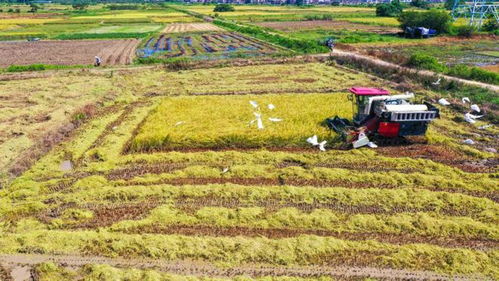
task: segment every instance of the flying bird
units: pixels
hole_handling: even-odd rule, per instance
[[[222,171],[222,174],[227,173],[229,171],[229,167],[225,167]]]
[[[467,97],[463,97],[462,100],[463,103],[468,103],[466,102],[471,103],[470,99]]]
[[[440,77],[438,80],[432,83],[432,84],[438,86],[436,85],[440,85],[441,79]]]
[[[258,103],[255,101],[251,101],[253,100],[249,101],[249,102],[254,108],[258,108]]]
[[[481,111],[478,105],[477,104],[473,104],[472,106],[471,104],[471,109],[476,112],[480,112]]]

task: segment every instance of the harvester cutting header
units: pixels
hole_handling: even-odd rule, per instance
[[[384,89],[356,87],[349,90],[352,94],[354,117],[352,121],[336,116],[326,120],[328,127],[340,134],[344,139],[350,143],[356,148],[370,144],[369,138],[374,139],[379,142],[389,142],[396,143],[408,136],[420,136],[425,135],[429,122],[434,119],[439,117],[439,109],[425,101],[424,104],[411,104],[408,100],[414,98],[414,94],[410,93],[398,95],[392,95]]]

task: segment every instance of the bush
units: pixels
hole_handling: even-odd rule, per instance
[[[492,84],[499,84],[499,74],[494,72],[489,71],[476,67],[471,67],[461,64],[449,68],[448,74],[466,79],[474,80]]]
[[[493,17],[491,17],[483,24],[482,29],[485,31],[490,32],[494,34],[498,34],[499,32],[499,24],[497,20]]]
[[[6,71],[9,72],[13,72],[32,71],[41,71],[46,69],[45,65],[43,64],[34,64],[30,65],[12,65],[8,67],[7,67]]]
[[[171,58],[165,61],[164,62],[165,66],[167,69],[176,71],[181,70],[185,70],[189,68],[191,60],[187,58]]]
[[[444,65],[438,62],[438,61],[435,57],[428,55],[420,53],[416,53],[411,56],[407,64],[408,66],[413,67],[420,69],[424,69],[431,70],[437,72],[446,72],[448,68]]]
[[[401,13],[398,19],[400,23],[400,27],[404,30],[408,27],[423,27],[427,28],[434,29],[439,33],[448,33],[450,29],[451,23],[451,16],[446,11],[440,10],[433,10],[422,12],[410,11]]]
[[[399,1],[393,1],[389,4],[380,4],[376,6],[376,16],[385,17],[395,17],[399,15],[400,15],[403,10],[403,8],[400,3]]]
[[[58,69],[80,68],[86,67],[83,65],[60,65],[40,64],[33,64],[31,65],[11,65],[4,70],[7,72],[15,72],[34,71],[38,71]]]
[[[455,0],[446,0],[444,4],[445,9],[450,10],[452,10],[454,6]],[[459,3],[457,4],[461,4],[465,3],[465,0],[459,0]]]
[[[113,5],[108,5],[107,8],[111,10],[139,10],[141,7],[138,5],[123,5],[111,4]]]
[[[420,8],[427,9],[429,7],[429,3],[423,0],[412,0],[412,2],[410,4],[411,6]]]
[[[333,20],[333,16],[330,14],[321,14],[323,15],[318,14],[320,15],[305,15],[305,20]]]
[[[86,10],[86,9],[89,5],[88,3],[82,2],[75,2],[72,4],[72,8],[75,10],[81,11]]]
[[[471,38],[474,34],[476,32],[476,28],[473,26],[465,25],[467,26],[461,26],[457,27],[457,35],[461,37]]]
[[[235,11],[234,7],[228,4],[217,4],[214,9],[213,11],[216,12],[226,12]]]

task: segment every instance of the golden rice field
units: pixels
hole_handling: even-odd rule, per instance
[[[496,155],[483,150],[485,146],[497,146],[497,128],[478,129],[486,120],[473,125],[459,120],[459,107],[441,107],[442,118],[431,124],[427,141],[405,146],[343,150],[327,147],[327,152],[308,145],[303,139],[317,133],[320,140],[336,141],[335,136],[320,123],[334,113],[350,118],[352,108],[347,97],[347,89],[354,86],[383,87],[395,93],[401,85],[339,66],[296,60],[285,62],[176,71],[167,71],[161,68],[108,72],[78,72],[72,75],[62,73],[15,82],[20,91],[31,92],[29,96],[9,95],[19,134],[11,135],[8,129],[1,136],[14,142],[32,134],[50,120],[38,119],[36,127],[27,126],[36,111],[70,121],[77,116],[83,122],[19,175],[4,177],[0,198],[0,277],[30,269],[40,280],[334,280],[401,280],[410,276],[411,280],[493,280],[498,278],[499,205]],[[58,112],[58,104],[87,101],[96,112],[76,111]],[[418,99],[432,100],[443,95],[419,88],[415,91]],[[254,110],[262,113],[264,129],[256,129]],[[475,145],[464,145],[461,139],[480,133]],[[51,102],[43,103],[53,90],[60,94]],[[281,122],[269,122],[268,117],[282,118]],[[8,85],[0,85],[0,91],[9,91]],[[249,101],[257,101],[259,108],[253,107]],[[445,96],[455,104],[456,98]],[[0,142],[0,151],[7,148]]]
[[[315,134],[322,138],[331,138],[332,132],[326,127],[320,124],[322,120],[337,115],[352,118],[352,109],[345,93],[334,94],[309,94],[305,95],[287,94],[256,96],[249,95],[239,96],[180,97],[166,100],[159,105],[140,128],[132,143],[132,149],[137,151],[153,149],[198,148],[218,148],[239,147],[243,148],[274,147],[307,147],[306,138]],[[263,124],[260,130],[257,125],[255,113],[260,114]],[[249,102],[257,102],[258,108],[253,107]]]
[[[395,26],[399,26],[400,24],[397,19],[398,18],[386,17],[382,17],[362,18],[357,18],[353,17],[351,18],[347,17],[349,18],[342,18],[342,20],[348,21],[354,23],[372,24],[377,25]]]

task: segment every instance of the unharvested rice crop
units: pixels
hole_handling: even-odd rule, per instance
[[[115,19],[135,19],[142,18],[165,17],[185,17],[186,14],[178,12],[130,12],[120,11],[120,12],[109,14],[102,14],[94,16],[82,16],[74,17],[73,19]]]
[[[322,139],[326,138],[330,140],[332,132],[320,123],[327,118],[336,115],[350,117],[352,113],[346,93],[338,94],[276,95],[254,96],[193,97],[168,98],[158,106],[140,129],[132,144],[132,149],[137,151],[163,148],[168,149],[188,148],[267,147],[307,147],[306,138],[313,135],[317,135]],[[257,129],[254,112],[258,112],[262,114],[263,129]],[[260,105],[258,111],[251,105],[249,101],[257,101]],[[266,107],[272,103],[276,108],[271,110]],[[283,121],[273,122],[268,118],[276,118]]]
[[[126,64],[131,63],[135,52],[135,49],[139,41],[134,39],[126,40],[90,40],[68,41],[50,41],[28,42],[0,42],[0,66],[5,67],[12,65],[49,64],[56,65],[74,65],[79,64],[88,65],[94,63],[94,56],[100,56],[104,64],[114,65],[115,64]]]
[[[163,26],[158,24],[142,25],[135,25],[131,24],[133,25],[107,25],[85,30],[81,33],[94,33],[98,34],[109,33],[142,33],[153,32],[158,30]]]
[[[181,33],[190,32],[209,31],[222,31],[222,29],[212,24],[208,23],[178,23],[176,24],[169,24],[163,31],[163,33]]]
[[[183,23],[198,22],[202,22],[202,20],[198,18],[190,16],[187,16],[183,15],[185,16],[167,17],[154,17],[152,18],[153,22],[160,23]]]
[[[0,25],[7,25],[11,24],[16,25],[32,25],[49,23],[53,22],[62,21],[62,19],[50,18],[8,18],[4,19],[0,19]]]
[[[342,18],[342,21],[343,20],[354,23],[369,24],[381,25],[390,26],[397,26],[400,24],[396,18],[388,17],[379,17],[359,18],[350,17],[348,18]]]
[[[482,130],[456,118],[456,108],[442,107],[442,118],[430,125],[429,143],[351,150],[299,148],[311,134],[319,134],[319,141],[333,134],[320,123],[335,113],[349,118],[352,110],[345,90],[351,86],[384,87],[395,93],[391,82],[341,67],[297,61],[283,63],[175,71],[145,69],[107,74],[82,72],[71,76],[38,78],[1,84],[0,91],[10,93],[8,104],[0,112],[1,122],[8,122],[9,128],[0,132],[8,140],[20,140],[23,135],[11,136],[15,121],[21,133],[27,135],[44,129],[23,118],[38,111],[63,121],[66,107],[56,114],[50,114],[59,104],[98,100],[104,104],[96,118],[89,119],[21,175],[5,182],[0,194],[0,277],[6,279],[12,265],[34,267],[34,274],[41,280],[106,280],[301,281],[362,280],[366,278],[385,280],[497,280],[498,217],[499,213],[495,154],[482,152],[481,147],[496,146],[497,128]],[[489,134],[472,146],[462,144],[462,136]],[[141,144],[160,145],[148,151],[129,151],[140,140]],[[264,129],[258,130],[254,122],[254,110],[262,113]],[[440,94],[427,90],[415,92],[418,98],[430,98]],[[16,110],[14,120],[9,120],[7,110]],[[281,118],[282,122],[270,122],[269,117]],[[248,101],[256,101],[260,108],[254,108]],[[255,144],[263,149],[244,149]],[[270,145],[281,145],[280,149],[271,149]],[[49,100],[54,90],[58,97]],[[448,97],[455,105],[461,102]]]
[[[288,32],[294,32],[302,30],[311,30],[315,29],[322,30],[346,30],[353,31],[372,32],[380,34],[384,34],[395,33],[401,30],[397,28],[391,28],[384,26],[380,26],[364,24],[356,24],[348,21],[330,20],[315,20],[313,21],[288,21],[266,22],[256,23],[256,25],[275,29]]]

